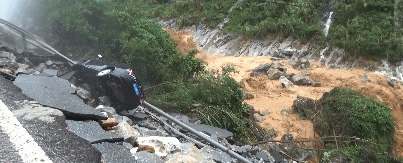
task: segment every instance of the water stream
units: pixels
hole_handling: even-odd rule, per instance
[[[325,36],[327,36],[329,32],[329,28],[330,28],[332,21],[332,17],[334,12],[332,10],[329,14],[329,16],[325,24],[324,32]]]

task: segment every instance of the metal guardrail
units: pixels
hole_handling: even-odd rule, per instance
[[[67,60],[70,64],[74,65],[78,63],[77,62],[72,60],[69,58],[65,56],[49,45],[32,34],[17,26],[3,19],[0,19],[0,23],[5,25],[12,29],[13,29],[20,33],[22,38],[23,38],[24,48],[24,50],[27,50],[27,47],[26,42],[28,42],[52,54],[58,55],[63,58]],[[33,40],[30,40],[31,39]]]
[[[227,153],[233,157],[243,162],[248,163],[252,163],[251,161],[242,156],[226,147],[217,142],[213,140],[209,137],[203,134],[196,130],[185,124],[173,117],[164,112],[158,108],[152,105],[145,101],[144,100],[144,104],[159,114],[163,116],[182,127],[199,137],[208,142],[212,145]]]

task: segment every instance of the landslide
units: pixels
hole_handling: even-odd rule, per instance
[[[214,71],[219,71],[222,65],[232,64],[239,73],[234,73],[233,77],[236,81],[244,83],[245,86],[244,91],[254,95],[254,99],[245,100],[245,102],[253,106],[256,111],[263,111],[265,108],[269,110],[270,114],[264,117],[260,125],[267,129],[274,129],[279,134],[274,140],[280,140],[282,135],[288,133],[292,134],[295,139],[314,139],[319,136],[314,131],[312,121],[301,119],[296,113],[292,111],[288,114],[283,111],[288,108],[292,110],[293,101],[299,96],[307,97],[316,100],[320,99],[324,93],[329,91],[336,87],[346,87],[360,92],[365,96],[386,104],[392,108],[391,112],[397,125],[395,137],[396,139],[396,154],[403,157],[403,88],[394,88],[388,85],[386,76],[361,69],[347,70],[336,69],[336,70],[329,69],[317,62],[312,62],[310,70],[298,70],[294,69],[288,64],[288,60],[279,61],[286,66],[288,73],[307,72],[313,81],[322,83],[320,87],[314,87],[300,86],[297,88],[283,88],[278,80],[270,80],[265,76],[252,77],[249,75],[252,70],[261,64],[272,62],[271,57],[248,57],[218,56],[210,56],[200,52],[196,57],[204,60],[208,68]],[[172,39],[178,43],[177,49],[182,52],[191,49],[198,48],[193,41],[191,34],[183,31],[177,32],[167,29],[170,34]],[[365,75],[372,81],[370,82],[365,82],[360,78]]]

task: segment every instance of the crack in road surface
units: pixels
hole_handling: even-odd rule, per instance
[[[25,129],[13,114],[4,103],[0,99],[0,126],[1,130],[5,132],[9,136],[10,140],[14,147],[18,152],[22,159],[26,163],[39,162],[48,163],[52,163],[52,162],[45,153],[40,146],[36,143],[32,137]]]

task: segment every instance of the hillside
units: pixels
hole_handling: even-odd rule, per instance
[[[293,135],[295,139],[303,140],[312,139],[319,137],[314,131],[312,122],[309,120],[303,120],[291,109],[294,101],[298,96],[308,97],[314,99],[318,99],[322,97],[324,92],[328,92],[336,87],[344,87],[359,91],[366,96],[381,102],[391,107],[393,116],[397,124],[396,139],[396,151],[399,156],[403,156],[403,114],[402,110],[403,98],[403,88],[394,88],[388,85],[386,76],[374,72],[366,71],[361,69],[349,70],[328,69],[323,65],[317,62],[313,62],[310,70],[301,70],[308,73],[312,80],[321,83],[321,87],[316,87],[300,86],[297,88],[283,88],[278,80],[270,80],[265,76],[251,77],[250,74],[254,68],[262,64],[268,63],[272,62],[271,57],[254,57],[212,56],[201,52],[196,57],[203,59],[209,69],[215,71],[219,71],[221,67],[227,64],[233,64],[238,73],[231,74],[236,81],[244,83],[244,91],[254,95],[254,99],[245,100],[245,102],[253,106],[256,111],[263,111],[265,108],[269,110],[270,114],[264,117],[260,125],[268,130],[274,129],[278,134],[275,140],[280,140],[284,134],[289,133]],[[188,49],[198,48],[193,41],[193,37],[189,32],[168,30],[172,39],[178,43],[178,50],[181,51]],[[288,64],[288,60],[281,61],[287,68],[289,72],[296,73],[302,71],[294,69]],[[367,76],[372,82],[366,82],[361,79],[362,76]],[[290,114],[283,114],[286,108],[290,109]]]

